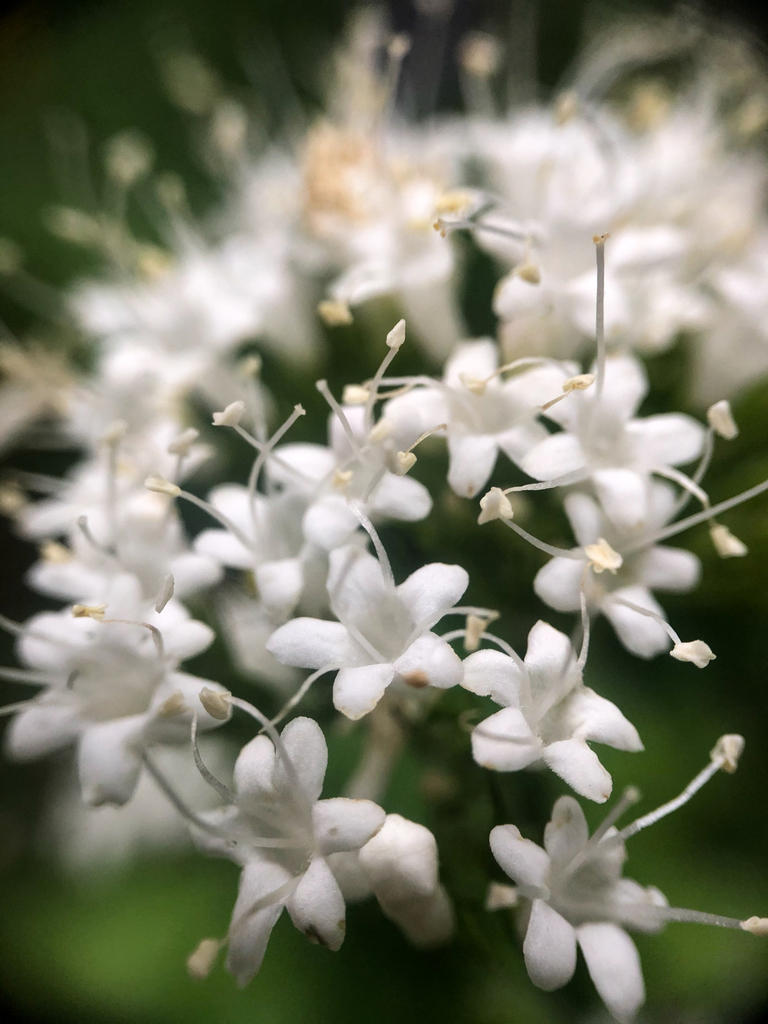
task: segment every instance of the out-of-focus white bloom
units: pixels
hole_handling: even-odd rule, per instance
[[[338,668],[333,695],[335,707],[354,721],[371,712],[391,684],[408,694],[430,687],[449,688],[461,682],[463,665],[451,646],[430,630],[456,603],[468,585],[467,571],[458,566],[435,563],[423,566],[397,587],[375,557],[349,545],[331,552],[328,585],[331,608],[339,622],[297,617],[275,631],[266,648],[282,663],[307,668]]]
[[[659,544],[642,545],[643,534],[650,536],[673,516],[676,510],[675,493],[669,485],[654,480],[650,485],[648,495],[648,514],[643,532],[639,536],[618,531],[603,513],[595,499],[576,490],[565,497],[564,503],[573,531],[582,548],[594,543],[603,536],[619,554],[624,553],[622,563],[615,573],[585,574],[585,561],[561,557],[552,558],[536,575],[533,588],[540,598],[556,610],[576,612],[580,607],[582,587],[591,613],[602,612],[609,619],[621,641],[633,654],[650,658],[669,648],[669,634],[653,616],[664,618],[664,611],[653,596],[652,591],[686,592],[696,585],[701,571],[700,562],[692,552]],[[624,601],[651,612],[651,617],[626,605]]]
[[[202,687],[218,685],[178,671],[178,664],[207,648],[214,638],[209,627],[190,618],[181,605],[171,601],[159,616],[142,597],[138,581],[128,574],[115,577],[107,596],[108,619],[103,608],[82,609],[81,616],[73,618],[72,611],[44,612],[33,617],[22,629],[18,644],[18,658],[46,688],[35,698],[22,704],[6,735],[7,755],[17,760],[33,760],[75,742],[78,749],[78,770],[84,802],[93,805],[126,803],[138,784],[144,751],[155,743],[182,743],[188,738],[191,713],[198,714],[201,728],[212,728],[219,724],[204,711],[197,698]]]
[[[497,346],[490,339],[460,344],[446,363],[443,379],[432,387],[420,387],[387,403],[384,416],[397,426],[409,422],[418,421],[422,432],[443,423],[447,424],[447,436],[450,461],[448,481],[453,490],[462,497],[472,497],[485,485],[493,470],[499,449],[518,465],[533,447],[550,436],[536,418],[541,406],[561,393],[563,382],[577,370],[574,366],[549,364],[526,370],[504,380],[500,372]]]
[[[327,762],[327,748],[321,728],[311,719],[297,718],[284,729],[278,751],[267,736],[258,736],[242,749],[235,765],[233,804],[199,815],[210,831],[193,827],[194,840],[204,852],[233,860],[242,867],[239,891],[229,930],[227,968],[241,986],[246,984],[260,968],[272,928],[285,907],[296,926],[313,941],[337,951],[344,940],[345,900],[326,859],[335,853],[359,850],[383,825],[386,813],[372,801],[341,798],[320,800]]]
[[[472,732],[472,750],[475,760],[482,766],[500,771],[515,771],[543,761],[581,795],[598,802],[606,801],[612,790],[611,778],[587,742],[602,742],[621,750],[638,751],[644,749],[636,730],[613,703],[601,697],[583,684],[582,673],[567,636],[540,620],[530,631],[525,661],[519,663],[499,650],[480,650],[465,659],[463,686],[474,693],[490,697],[504,708],[478,724]]]
[[[27,428],[34,426],[35,422],[45,417],[53,417],[57,422],[67,417],[75,388],[74,374],[60,353],[32,343],[21,345],[3,342],[0,346],[0,369],[3,379],[0,389],[0,449],[4,449],[15,443]]]

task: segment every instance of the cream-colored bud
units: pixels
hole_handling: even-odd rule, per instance
[[[478,378],[464,373],[460,373],[459,378],[462,384],[475,395],[481,396],[485,393],[489,380]]]
[[[190,427],[177,436],[177,438],[170,443],[167,450],[169,454],[185,457],[189,455],[192,448],[199,436],[199,431],[194,428]]]
[[[123,420],[117,420],[108,426],[101,439],[101,443],[106,446],[114,446],[120,443],[126,435],[128,428],[128,424]]]
[[[353,322],[353,318],[352,313],[348,304],[342,301],[329,299],[321,301],[318,305],[317,312],[326,325],[331,326],[348,325]]]
[[[707,420],[714,431],[721,437],[728,440],[734,439],[739,433],[738,427],[733,417],[729,401],[724,399],[713,404],[707,411]]]
[[[758,937],[768,937],[768,918],[762,918],[753,916],[748,919],[741,922],[741,928],[746,931]]]
[[[623,557],[611,547],[609,543],[603,538],[598,538],[597,542],[585,546],[584,550],[594,572],[599,574],[606,570],[615,573],[623,564]]]
[[[395,464],[397,475],[406,475],[417,461],[417,456],[412,452],[398,451],[395,457]]]
[[[199,694],[199,698],[200,702],[206,711],[212,718],[223,721],[228,720],[231,714],[231,693],[228,691],[223,691],[213,690],[208,687],[203,687]]]
[[[231,403],[221,412],[213,412],[213,425],[233,427],[238,425],[245,409],[244,401],[238,400]]]
[[[75,618],[91,618],[97,621],[101,621],[105,618],[106,605],[102,604],[98,605],[93,605],[75,604],[72,608],[72,613]]]
[[[337,468],[334,471],[332,482],[333,487],[340,490],[344,490],[352,480],[354,475],[354,470],[341,470]]]
[[[187,959],[187,971],[191,978],[198,980],[205,980],[214,966],[222,945],[218,939],[208,938],[201,941],[199,945]]]
[[[261,374],[263,363],[262,357],[258,354],[253,354],[243,359],[238,366],[238,370],[241,376],[247,379],[251,379],[258,378]]]
[[[351,406],[364,405],[367,403],[371,393],[369,389],[361,385],[353,384],[349,384],[344,387],[343,392],[342,401],[344,405],[353,405]]]
[[[740,757],[743,752],[745,745],[745,738],[738,734],[726,734],[720,738],[710,754],[713,761],[723,760],[722,769],[731,775],[736,771]]]
[[[700,640],[695,640],[687,642],[682,642],[675,644],[669,654],[674,658],[680,661],[690,662],[703,669],[710,661],[715,659],[716,656],[705,642]]]
[[[14,516],[21,512],[29,503],[25,492],[14,482],[5,482],[0,487],[0,512],[5,515],[10,516]]]
[[[391,60],[402,60],[411,49],[411,41],[409,36],[405,33],[398,33],[391,38],[387,47],[387,52]]]
[[[495,882],[491,882],[488,887],[484,906],[487,911],[494,911],[513,908],[518,904],[518,893],[516,888],[506,884]]]
[[[387,346],[392,349],[399,349],[405,341],[406,329],[406,322],[402,318],[390,331],[387,335],[386,340]]]
[[[439,195],[435,202],[435,212],[439,215],[444,215],[448,214],[459,215],[465,213],[472,204],[474,200],[472,194],[468,192],[460,190],[452,190]]]
[[[748,547],[738,538],[724,525],[713,523],[710,527],[709,533],[714,546],[718,555],[722,558],[742,557],[748,554]]]
[[[490,34],[481,32],[473,32],[465,39],[460,48],[459,55],[461,66],[466,73],[479,78],[488,78],[494,75],[499,69],[502,57],[502,47],[498,40]]]
[[[370,431],[368,438],[370,442],[376,444],[380,443],[390,436],[394,429],[394,425],[392,421],[385,417],[381,417]]]
[[[585,390],[593,384],[596,376],[592,374],[580,374],[569,378],[563,383],[562,388],[563,392],[567,394],[575,390]]]
[[[467,652],[473,652],[477,650],[483,634],[490,623],[500,616],[498,612],[490,612],[484,615],[469,614],[466,619],[464,642],[464,647]]]
[[[175,590],[175,579],[173,573],[167,572],[165,576],[158,595],[155,605],[155,611],[160,614],[172,598]]]
[[[172,497],[178,497],[181,493],[181,488],[177,485],[159,476],[150,476],[145,479],[144,486],[151,491],[168,495]]]
[[[541,282],[541,272],[539,267],[535,264],[527,260],[514,268],[514,274],[521,279],[530,284],[537,285]]]
[[[71,561],[73,557],[72,552],[66,547],[58,542],[48,540],[41,544],[39,549],[41,557],[50,564],[65,564]]]
[[[478,524],[482,525],[496,519],[502,519],[511,520],[514,516],[512,505],[506,494],[499,487],[492,487],[479,501],[481,511],[478,517]]]
[[[158,706],[155,712],[156,717],[163,718],[171,718],[190,710],[184,699],[183,693],[179,690],[172,694]]]
[[[105,161],[107,173],[115,181],[123,185],[130,185],[146,175],[151,168],[153,161],[153,150],[148,140],[135,129],[128,129],[112,137],[107,143],[105,149]]]

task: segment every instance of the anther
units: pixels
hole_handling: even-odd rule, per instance
[[[707,420],[712,428],[718,436],[728,440],[734,439],[739,433],[738,427],[733,417],[728,400],[722,400],[713,404],[707,411]]]
[[[181,495],[182,491],[178,485],[174,484],[159,476],[150,476],[145,479],[144,486],[150,491],[167,495],[173,497],[177,497]]]
[[[397,350],[401,347],[405,340],[406,330],[406,323],[403,318],[388,332],[386,339],[386,343],[389,348]]]
[[[726,526],[714,522],[709,529],[710,537],[718,555],[722,558],[742,557],[748,555],[748,549],[746,545],[729,530]]]
[[[716,658],[710,647],[702,640],[694,640],[692,641],[675,643],[669,654],[676,660],[690,662],[694,664],[699,668],[705,668],[708,663]]]
[[[493,487],[480,499],[480,513],[478,517],[478,524],[482,525],[496,519],[511,520],[514,515],[512,504],[501,488]]]
[[[90,618],[99,621],[103,621],[107,605],[95,605],[75,604],[72,608],[72,613],[74,618]]]
[[[39,549],[41,557],[50,564],[65,564],[71,561],[73,557],[72,552],[66,547],[58,542],[49,540],[41,544]]]
[[[334,472],[332,480],[332,486],[339,490],[345,490],[354,477],[354,470],[341,470],[337,468]]]
[[[199,694],[199,698],[200,702],[208,714],[216,720],[225,721],[229,719],[232,707],[231,700],[232,693],[213,690],[208,687],[203,687]]]
[[[243,359],[238,366],[238,371],[243,378],[250,379],[258,378],[261,374],[263,363],[261,356],[257,354],[253,354]]]
[[[239,400],[231,403],[221,412],[213,412],[213,425],[222,426],[234,427],[238,425],[241,419],[245,409],[245,405],[243,401]]]
[[[353,384],[349,384],[344,387],[342,398],[343,405],[365,405],[369,400],[371,393],[369,389],[361,385]]]
[[[473,652],[477,650],[481,639],[489,624],[499,618],[499,612],[493,612],[486,615],[468,614],[466,620],[466,624],[464,634],[464,647],[467,652]]]
[[[538,285],[541,281],[541,272],[539,267],[526,259],[524,262],[516,266],[513,272],[515,276],[532,285]]]
[[[768,937],[768,918],[762,918],[754,916],[741,922],[741,928],[746,931],[758,937]]]
[[[106,446],[116,447],[124,438],[127,432],[128,424],[123,420],[116,420],[106,430],[101,438],[101,443]]]
[[[156,717],[161,718],[170,718],[175,717],[189,710],[188,706],[181,691],[176,691],[158,706],[155,712]]]
[[[217,959],[222,946],[221,940],[208,938],[201,941],[199,945],[187,959],[187,971],[191,978],[198,980],[205,980],[210,973]]]
[[[584,551],[594,572],[599,574],[607,570],[614,574],[623,565],[623,557],[611,547],[609,543],[603,538],[599,538],[597,542],[585,546]]]
[[[726,734],[721,737],[711,752],[710,756],[713,762],[722,762],[720,766],[727,773],[732,774],[736,771],[739,759],[744,750],[745,742],[744,737],[738,734]]]
[[[346,302],[328,299],[322,301],[318,304],[317,311],[321,318],[327,326],[333,326],[348,325],[353,322],[353,316],[349,306]]]
[[[190,427],[177,436],[168,446],[168,453],[182,457],[186,457],[190,454],[192,447],[199,436],[199,432],[194,428]]]
[[[488,887],[484,905],[485,910],[490,911],[494,911],[513,908],[518,904],[518,893],[515,887],[501,883],[495,882],[491,882]]]

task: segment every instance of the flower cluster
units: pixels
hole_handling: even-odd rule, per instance
[[[76,285],[66,297],[67,314],[93,346],[93,370],[86,376],[31,349],[3,349],[6,443],[41,423],[84,454],[64,478],[21,473],[2,487],[2,504],[20,535],[40,545],[28,585],[66,607],[1,625],[16,636],[18,666],[0,669],[0,678],[37,688],[30,699],[7,705],[6,756],[29,761],[75,743],[79,784],[85,805],[137,806],[148,782],[164,794],[202,852],[230,859],[242,869],[240,888],[226,937],[204,939],[188,960],[191,975],[204,978],[225,946],[227,968],[241,985],[256,975],[282,909],[310,940],[337,951],[345,937],[345,904],[370,896],[417,947],[449,940],[457,922],[431,830],[387,807],[387,780],[409,735],[431,716],[448,688],[490,700],[500,708],[472,726],[468,745],[478,773],[549,769],[579,796],[602,804],[613,782],[591,744],[642,752],[642,738],[620,709],[589,686],[590,622],[604,614],[629,652],[647,660],[663,653],[703,668],[716,656],[703,639],[681,640],[654,593],[691,591],[702,573],[698,557],[665,541],[704,523],[721,558],[745,556],[747,548],[717,517],[768,489],[768,481],[713,506],[703,482],[715,446],[739,433],[727,397],[768,368],[763,305],[768,165],[721,115],[719,94],[703,66],[680,94],[637,87],[623,109],[608,102],[587,63],[570,92],[551,105],[492,113],[492,41],[476,37],[462,50],[468,93],[479,102],[461,121],[422,127],[395,123],[389,110],[408,42],[364,15],[338,61],[333,117],[316,122],[293,147],[252,146],[253,124],[194,54],[170,54],[165,69],[170,91],[207,132],[211,168],[226,184],[226,207],[212,224],[194,224],[178,180],[152,175],[151,149],[136,133],[122,133],[107,148],[104,216],[59,207],[51,222],[58,235],[102,251],[113,273]],[[613,823],[638,794],[629,790],[590,838],[581,805],[570,795],[558,798],[541,849],[508,823],[490,830],[491,851],[516,888],[492,882],[487,906],[522,908],[525,964],[535,985],[553,990],[571,979],[580,945],[598,992],[617,1021],[630,1021],[644,999],[639,959],[626,930],[656,931],[669,921],[697,921],[767,934],[766,919],[735,920],[670,908],[660,892],[621,877],[626,838],[685,803],[717,770],[734,771],[744,740],[727,734],[682,796],[618,832]],[[428,521],[440,492],[417,479],[422,446],[447,453],[446,492],[475,503],[481,544],[504,527],[549,557],[532,580],[535,593],[555,612],[576,614],[572,639],[543,619],[532,625],[524,658],[492,627],[497,610],[461,602],[474,583],[451,558],[450,535],[439,539],[449,561],[424,563],[397,580],[379,526]],[[347,382],[339,395],[318,379],[330,418],[309,443],[288,436],[306,412],[301,404],[271,433],[277,403],[262,381],[261,355],[304,367],[358,308],[388,295],[405,314],[375,346],[382,360],[372,378]],[[501,275],[494,299],[500,338],[466,339],[455,285],[461,270],[451,235],[462,230],[499,260]],[[704,422],[683,412],[642,413],[649,386],[643,356],[673,345],[684,332],[693,336],[693,395],[711,403]],[[319,722],[294,714],[311,690],[364,734],[363,754],[343,796],[321,798],[329,750]],[[214,630],[191,613],[215,620],[234,666],[280,708],[271,717],[225,687],[181,668],[213,642]],[[253,718],[260,731],[238,753],[230,784],[197,735],[226,725],[235,709]],[[519,525],[519,510],[545,489],[566,515],[574,545],[560,548]],[[153,184],[166,250],[136,239],[124,214],[135,188]],[[200,491],[226,433],[251,457],[247,474]],[[397,358],[413,332],[440,371],[398,374]],[[215,805],[192,796],[167,746],[183,752],[215,796]],[[179,508],[191,503],[209,522],[193,536]],[[610,47],[601,65],[608,80],[624,72]],[[525,483],[490,486],[505,473]],[[201,407],[212,415],[201,442]]]

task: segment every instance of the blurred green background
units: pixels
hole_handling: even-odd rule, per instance
[[[186,978],[185,959],[201,938],[225,931],[238,880],[235,866],[182,853],[140,860],[120,871],[68,875],[37,837],[38,813],[66,761],[0,769],[0,974],[8,1020],[196,1024],[427,1024],[560,1024],[608,1020],[582,967],[567,989],[547,996],[533,987],[525,973],[511,917],[481,911],[487,877],[501,878],[486,846],[489,829],[500,821],[513,821],[539,842],[551,803],[565,788],[550,773],[492,777],[473,765],[456,717],[474,701],[450,692],[418,732],[395,774],[385,806],[430,825],[439,839],[444,880],[458,902],[460,935],[448,950],[415,953],[372,904],[349,908],[346,943],[337,955],[311,945],[283,918],[273,934],[263,971],[243,992],[220,968],[202,985]],[[137,125],[154,141],[158,169],[178,171],[187,181],[193,209],[203,215],[217,196],[197,158],[189,125],[167,99],[160,84],[152,41],[185,38],[207,58],[238,95],[252,88],[266,119],[279,120],[281,109],[263,61],[278,52],[302,102],[310,112],[320,108],[322,65],[354,5],[344,0],[188,0],[99,2],[17,4],[0,19],[0,234],[22,245],[30,272],[57,287],[96,267],[86,256],[47,234],[41,214],[56,198],[56,162],[45,135],[52,118],[77,114],[88,127],[95,151],[115,130]],[[617,791],[631,782],[641,786],[644,811],[676,794],[701,767],[719,733],[743,732],[748,743],[736,777],[718,776],[688,808],[632,841],[627,875],[662,889],[673,904],[737,916],[768,913],[768,653],[768,515],[765,498],[731,513],[727,523],[752,549],[748,559],[719,562],[712,556],[703,527],[684,539],[705,561],[705,582],[694,595],[664,601],[681,636],[706,638],[719,657],[704,673],[664,658],[645,664],[625,653],[601,621],[594,632],[588,681],[636,723],[648,752],[636,756],[600,749]],[[638,938],[649,995],[640,1020],[681,1024],[758,1021],[768,1012],[768,946],[739,933],[674,925],[658,936]],[[457,560],[471,572],[470,602],[503,608],[503,633],[519,647],[542,609],[529,587],[542,558],[502,528],[473,529],[474,507],[448,494],[440,455],[419,460],[419,471],[437,498],[428,523],[385,532],[398,577],[423,560]],[[301,427],[316,438],[325,414],[311,384],[322,373],[334,388],[369,375],[379,359],[365,342],[392,323],[397,311],[383,302],[372,305],[353,327],[334,331],[325,366],[303,377],[267,360],[264,378],[283,408],[301,399],[311,412]],[[719,448],[710,479],[713,501],[768,477],[768,386],[758,387],[734,404],[742,432],[737,442]],[[543,95],[556,86],[588,24],[644,8],[622,4],[586,9],[577,0],[543,0],[539,6],[538,50]],[[2,611],[20,620],[46,604],[19,581],[35,555],[1,524]],[[474,331],[489,329],[490,264],[468,249],[465,312]],[[473,27],[505,31],[510,3],[458,1],[449,27],[452,42]],[[360,745],[360,735],[330,726],[327,796],[340,792]],[[0,317],[13,332],[54,335],[9,294],[0,296]],[[671,402],[685,368],[684,350],[650,363],[651,377]],[[77,454],[11,453],[5,466],[60,472]],[[249,685],[231,678],[218,645],[191,667],[247,693]],[[389,7],[396,29],[413,24],[412,5],[402,1]],[[456,103],[456,82],[448,66],[441,82],[440,104]],[[327,692],[314,694],[307,711],[331,723]],[[760,43],[765,11],[753,13],[740,12]],[[403,354],[402,372],[419,369],[417,357]],[[266,690],[254,697],[267,712],[275,702]],[[233,449],[228,467],[235,476],[245,471]],[[709,12],[733,14],[733,4],[710,4]],[[11,644],[3,637],[2,664],[11,663]],[[588,807],[591,825],[601,820],[601,809]]]

